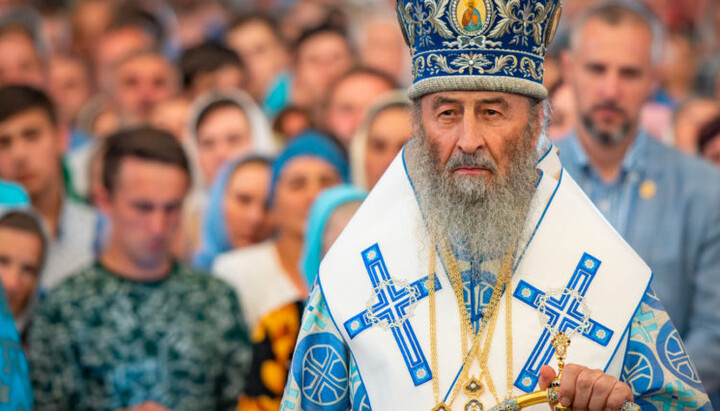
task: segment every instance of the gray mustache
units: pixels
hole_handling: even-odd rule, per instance
[[[497,165],[493,159],[484,153],[470,154],[461,152],[452,155],[446,165],[446,170],[450,171],[451,170],[460,167],[475,167],[487,169],[493,172],[497,171]]]

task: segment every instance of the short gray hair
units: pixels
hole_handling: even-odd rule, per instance
[[[577,43],[579,39],[580,33],[588,21],[594,19],[598,19],[612,26],[616,26],[628,20],[634,20],[645,25],[651,33],[652,38],[651,53],[651,59],[653,66],[661,62],[663,51],[664,32],[662,26],[656,16],[647,8],[642,4],[636,1],[620,0],[612,0],[603,2],[590,7],[583,13],[579,17],[571,27],[570,32],[570,50],[575,51],[577,47]]]

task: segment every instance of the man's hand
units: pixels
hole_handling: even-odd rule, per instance
[[[559,391],[560,402],[563,406],[572,407],[573,411],[617,411],[625,401],[633,401],[632,391],[628,385],[605,373],[600,370],[594,370],[574,364],[567,364],[564,369],[560,382]],[[552,381],[556,376],[555,370],[548,366],[543,366],[540,370],[539,386],[542,390],[547,389]]]
[[[151,401],[147,401],[138,405],[131,407],[118,410],[116,411],[171,411],[171,410],[160,404],[156,402]]]

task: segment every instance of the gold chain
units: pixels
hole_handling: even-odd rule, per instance
[[[506,351],[506,382],[507,396],[511,396],[513,368],[512,359],[512,334],[511,301],[511,289],[506,289],[504,294],[506,308],[505,315],[506,331],[505,329]],[[487,365],[491,341],[497,321],[497,315],[493,315],[489,324],[484,346],[483,351],[479,359],[481,373],[485,378],[486,383],[490,391],[498,404],[501,401],[498,395]],[[504,288],[510,284],[510,280],[513,260],[512,253],[508,253],[504,258],[498,278],[496,282],[496,288]],[[499,283],[503,286],[498,287]]]
[[[500,297],[506,288],[506,300],[506,381],[508,385],[508,395],[510,395],[512,384],[512,367],[511,304],[509,285],[512,272],[514,249],[509,250],[505,257],[490,300],[486,308],[477,333],[471,333],[472,327],[469,314],[465,306],[462,279],[458,263],[449,246],[449,245],[440,248],[448,268],[449,275],[461,316],[461,348],[463,353],[467,353],[467,336],[472,335],[472,345],[470,351],[463,361],[461,382],[467,380],[470,367],[474,358],[478,358],[480,362],[481,372],[495,398],[499,401],[495,388],[487,368],[487,360],[491,337],[494,331]],[[436,404],[441,405],[439,395],[439,381],[438,370],[436,309],[435,296],[435,264],[434,245],[432,245],[430,254],[430,272],[428,276],[429,305],[431,344],[431,363],[433,378],[432,384]],[[464,384],[455,383],[449,403],[450,408],[460,390]],[[482,335],[487,324],[491,324],[486,336],[485,347],[481,353],[478,352]]]
[[[441,249],[442,257],[448,267],[448,272],[455,296],[458,307],[461,317],[461,353],[468,353],[467,339],[469,335],[472,340],[473,334],[471,331],[473,329],[469,313],[465,307],[463,285],[460,267],[455,257],[449,244],[445,244]]]
[[[512,397],[513,383],[513,377],[514,373],[513,368],[513,344],[512,321],[512,291],[511,282],[507,282],[511,289],[507,289],[505,293],[505,303],[506,307],[505,316],[506,350],[506,395],[505,399]]]
[[[429,306],[431,345],[431,362],[432,386],[435,399],[435,404],[440,404],[439,393],[439,378],[437,378],[438,366],[437,364],[438,360],[436,338],[437,325],[436,322],[436,307],[434,295],[435,295],[435,270],[436,266],[435,261],[434,245],[431,244],[430,253],[430,264],[428,276]]]

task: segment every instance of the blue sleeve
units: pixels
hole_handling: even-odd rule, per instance
[[[625,355],[621,380],[627,383],[632,388],[635,398],[635,402],[641,406],[643,410],[683,410],[712,409],[696,369],[687,352],[684,344],[661,303],[650,288],[646,293],[632,321],[627,349]]]
[[[281,411],[318,410],[331,411],[370,410],[368,399],[356,366],[342,337],[332,320],[321,292],[320,287],[316,286],[307,302],[281,405]]]
[[[29,374],[28,362],[22,347],[12,314],[8,306],[2,287],[0,285],[0,391],[3,396],[1,409],[32,410],[33,397]]]

